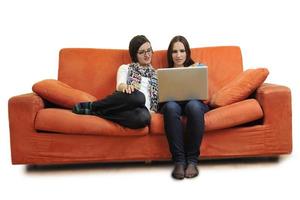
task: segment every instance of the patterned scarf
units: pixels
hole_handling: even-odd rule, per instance
[[[140,66],[138,63],[131,63],[128,69],[128,73],[127,84],[130,84],[134,86],[139,90],[141,87],[141,82],[142,76],[148,78],[149,78],[149,85],[148,89],[150,94],[150,100],[151,98],[150,105],[150,110],[157,112],[158,108],[158,83],[157,74],[154,68],[150,65],[149,65],[145,67]]]

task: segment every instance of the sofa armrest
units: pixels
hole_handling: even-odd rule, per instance
[[[291,126],[292,111],[291,106],[291,92],[289,88],[285,86],[277,85],[276,84],[264,83],[264,84],[260,86],[257,90],[256,94],[256,98],[260,104],[263,110],[264,114],[264,124],[268,124],[279,125],[283,121],[289,122],[289,126]]]
[[[35,119],[38,111],[44,108],[44,104],[43,99],[34,93],[31,93],[17,96],[15,96],[9,99],[8,104],[9,125],[10,133],[11,155],[13,164],[28,163],[28,158],[30,161],[31,152],[34,152],[35,147],[33,138],[36,138],[36,131],[34,127]]]
[[[34,123],[37,112],[45,107],[43,100],[43,99],[36,94],[34,93],[28,93],[30,94],[25,94],[17,96],[11,97],[8,102],[9,125],[10,128],[11,138],[13,134],[19,133],[26,132],[25,130],[35,131],[34,130]]]
[[[257,89],[256,98],[260,104],[263,110],[264,114],[264,118],[263,125],[267,126],[271,131],[274,135],[275,140],[273,140],[273,144],[277,149],[278,152],[283,153],[292,153],[292,113],[291,96],[291,92],[289,88],[285,86],[278,85],[266,83]]]

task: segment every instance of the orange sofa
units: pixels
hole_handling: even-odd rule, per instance
[[[30,93],[9,98],[9,120],[12,164],[54,164],[77,163],[138,161],[167,160],[171,158],[165,133],[162,115],[158,113],[152,113],[151,126],[140,129],[128,129],[106,120],[95,116],[77,115],[71,112],[70,108],[78,99],[64,106],[53,106],[50,102],[55,100],[42,98],[38,93]],[[291,153],[292,149],[291,93],[288,87],[264,83],[247,99],[213,109],[205,114],[205,132],[201,147],[201,159],[212,158],[224,158],[270,156],[274,156]],[[117,68],[122,64],[130,62],[128,50],[68,48],[61,50],[59,56],[59,65],[58,80],[48,80],[66,90],[54,89],[55,94],[65,94],[65,98],[74,98],[67,91],[85,92],[93,98],[98,99],[112,93],[115,89]],[[216,47],[196,48],[192,49],[192,58],[208,65],[209,73],[209,91],[210,97],[243,72],[242,58],[240,48],[233,46],[226,47]],[[152,65],[157,68],[167,66],[166,51],[162,50],[154,52]],[[44,94],[50,94],[51,88],[44,88]]]

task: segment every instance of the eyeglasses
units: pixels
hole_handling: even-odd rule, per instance
[[[148,54],[146,53],[151,54],[153,51],[151,47],[146,50],[143,50],[136,52],[140,55],[144,55]]]

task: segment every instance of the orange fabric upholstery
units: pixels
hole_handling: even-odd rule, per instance
[[[80,90],[75,89],[64,83],[60,81],[51,79],[46,79],[48,80],[43,80],[38,82],[33,85],[32,90],[40,96],[45,99],[52,103],[53,103],[65,108],[72,108],[76,103],[88,101],[93,101],[98,100],[93,96],[87,93]]]
[[[73,88],[86,92],[98,98],[96,99],[102,98],[112,93],[116,87],[116,74],[119,66],[125,63],[130,63],[130,57],[127,50],[97,49],[61,49],[60,54],[58,80],[69,85]],[[217,91],[228,82],[234,79],[238,74],[242,72],[242,59],[240,49],[239,47],[207,47],[205,48],[194,48],[191,55],[194,60],[205,64],[208,66],[209,86],[209,94],[210,96]],[[166,51],[164,50],[154,52],[152,64],[155,68],[167,67]]]
[[[210,131],[220,129],[228,128],[243,124],[249,122],[259,119],[263,117],[263,112],[258,102],[254,99],[250,99],[242,101],[212,110],[205,115],[205,131]]]
[[[171,158],[166,137],[164,133],[162,115],[157,113],[152,114],[152,121],[150,126],[139,130],[126,129],[106,120],[93,116],[74,115],[70,110],[55,108],[45,108],[43,98],[35,93],[11,97],[8,104],[12,164],[51,164],[74,163],[103,162],[166,160]],[[291,153],[292,149],[292,123],[291,92],[288,87],[270,84],[264,84],[256,90],[255,99],[251,99],[242,101],[212,110],[205,114],[206,128],[201,147],[201,158],[228,158],[258,156],[273,156]],[[115,90],[116,74],[118,67],[122,64],[131,62],[127,50],[109,49],[68,49],[60,50],[58,80],[64,84],[56,86],[69,91],[65,84],[72,88],[72,96],[74,90],[87,93],[99,99],[104,97]],[[195,61],[207,64],[209,73],[209,93],[211,97],[229,82],[234,80],[243,71],[240,47],[232,47],[218,47],[196,48],[192,49],[192,57]],[[167,66],[166,50],[155,51],[152,63],[154,67],[158,68]],[[254,124],[246,123],[256,119],[260,119]],[[183,123],[187,120],[183,117]]]
[[[36,117],[35,126],[35,130],[41,130],[49,132],[53,132],[67,134],[88,134],[95,135],[118,136],[127,136],[146,135],[149,131],[147,127],[140,129],[133,129],[125,128],[117,124],[112,122],[96,116],[86,115],[78,115],[73,113],[69,110],[61,109],[49,108],[47,109],[43,109],[38,112]]]
[[[254,99],[250,99],[239,102],[226,106],[211,110],[205,114],[205,131],[210,131],[220,129],[230,128],[239,125],[259,119],[263,117],[263,112],[258,102]],[[156,114],[152,114],[150,129],[150,133],[156,135],[165,135],[163,116],[164,115],[155,113]],[[186,117],[183,116],[182,123],[186,124]]]
[[[125,63],[130,63],[130,59],[129,54],[127,50],[98,49],[62,49],[60,52],[59,61],[59,65],[58,80],[67,84],[74,88],[79,90],[84,91],[94,96],[98,99],[104,98],[106,96],[112,93],[116,88],[116,74],[119,66]]]
[[[226,84],[231,81],[239,74],[243,71],[242,58],[241,52],[239,47],[208,47],[206,48],[198,48],[192,49],[192,58],[196,61],[200,63],[206,64],[208,67],[209,92],[210,98],[212,95]]]
[[[283,152],[288,149],[289,154],[292,150],[292,117],[291,96],[291,92],[289,88],[285,86],[282,86],[274,84],[270,84],[264,83],[259,89],[258,87],[256,98],[260,104],[264,112],[264,124],[265,124],[273,128],[274,133],[273,134],[277,136],[278,141],[271,146],[278,149],[275,149],[279,152]]]
[[[264,82],[267,77],[269,73],[268,69],[264,68],[259,68],[255,69],[249,69],[243,72],[239,75],[233,80],[227,84],[215,93],[212,96],[210,100],[210,105],[213,107],[218,107],[228,105],[245,99],[252,93]]]

